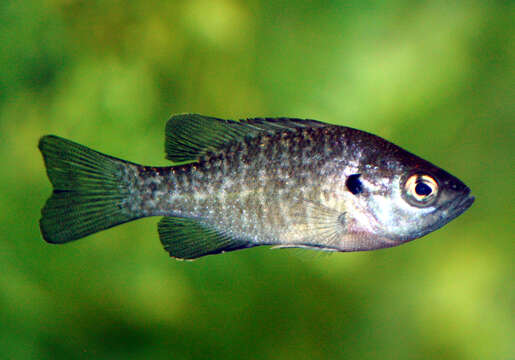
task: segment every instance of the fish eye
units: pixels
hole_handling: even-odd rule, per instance
[[[420,196],[427,196],[431,194],[432,192],[432,188],[428,185],[425,183],[421,182],[416,184],[415,189],[416,194]]]
[[[407,196],[408,200],[416,205],[421,205],[425,206],[431,204],[435,198],[438,192],[438,184],[435,179],[431,176],[424,174],[414,174],[408,178],[404,186],[404,191]]]
[[[363,192],[363,186],[361,180],[358,178],[362,175],[360,174],[352,174],[347,178],[346,183],[345,182],[347,188],[352,194],[356,195]]]

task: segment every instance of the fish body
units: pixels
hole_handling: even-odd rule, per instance
[[[173,116],[166,126],[166,143],[167,159],[185,164],[167,167],[143,166],[111,157],[58,137],[46,136],[41,139],[40,146],[55,191],[42,210],[41,229],[45,240],[54,243],[64,243],[125,222],[147,216],[164,216],[158,227],[162,243],[172,257],[187,259],[261,245],[310,248],[328,251],[362,251],[395,246],[422,236],[441,227],[467,209],[474,201],[467,186],[447,172],[379,137],[356,129],[322,123],[317,121],[281,118],[232,121],[191,114]]]

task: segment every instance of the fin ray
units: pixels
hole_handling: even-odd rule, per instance
[[[169,252],[170,256],[176,258],[190,260],[204,256],[242,249],[254,246],[249,242],[232,238],[231,236],[217,231],[202,224],[197,220],[193,219],[172,217],[165,217],[158,223],[158,230],[161,241],[165,250]]]
[[[311,248],[326,251],[338,251],[339,247],[336,241],[346,232],[345,221],[345,217],[346,213],[341,209],[337,210],[327,206],[319,202],[303,198],[298,199],[304,205],[298,209],[304,209],[297,214],[293,213],[293,220],[284,236],[286,241],[273,248]]]
[[[43,156],[48,176],[54,188],[51,196],[47,201],[41,212],[40,226],[43,237],[48,243],[66,243],[131,220],[137,218],[122,208],[122,203],[126,196],[127,188],[121,183],[121,174],[127,162],[98,152],[68,140],[52,135],[42,137],[39,143],[39,148]]]
[[[166,158],[172,161],[177,162],[193,161],[210,151],[218,149],[231,142],[248,137],[252,137],[264,133],[270,133],[290,129],[314,127],[325,127],[333,125],[326,124],[313,120],[308,120],[284,118],[260,118],[246,119],[238,121],[221,119],[213,117],[209,117],[196,114],[173,115],[167,123],[165,131],[166,137],[165,144]]]

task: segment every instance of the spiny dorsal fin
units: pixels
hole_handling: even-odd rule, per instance
[[[307,120],[287,118],[261,118],[247,119],[238,121],[228,120],[194,114],[173,115],[167,123],[165,132],[166,136],[165,148],[168,159],[176,162],[180,162],[196,160],[208,152],[221,148],[225,144],[241,139],[248,136],[251,137],[264,133],[271,133],[290,129],[303,128],[323,127],[331,125],[312,120]]]
[[[165,217],[158,223],[158,230],[161,241],[165,249],[174,258],[191,260],[202,256],[214,254],[252,247],[251,243],[245,241],[234,239],[228,235],[219,232],[204,225],[193,219],[172,217]]]

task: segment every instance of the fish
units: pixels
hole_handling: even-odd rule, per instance
[[[164,248],[172,258],[186,260],[265,245],[275,248],[302,248],[333,252],[365,251],[393,247],[421,237],[440,228],[467,210],[475,200],[469,188],[455,176],[390,142],[368,132],[309,119],[281,118],[255,118],[239,120],[229,120],[195,114],[173,115],[165,125],[165,157],[173,162],[173,166],[161,167],[141,165],[110,156],[55,135],[46,135],[40,139],[39,146],[53,191],[41,211],[40,228],[44,240],[53,244],[64,244],[133,220],[154,216],[162,216],[158,224],[158,234]]]

